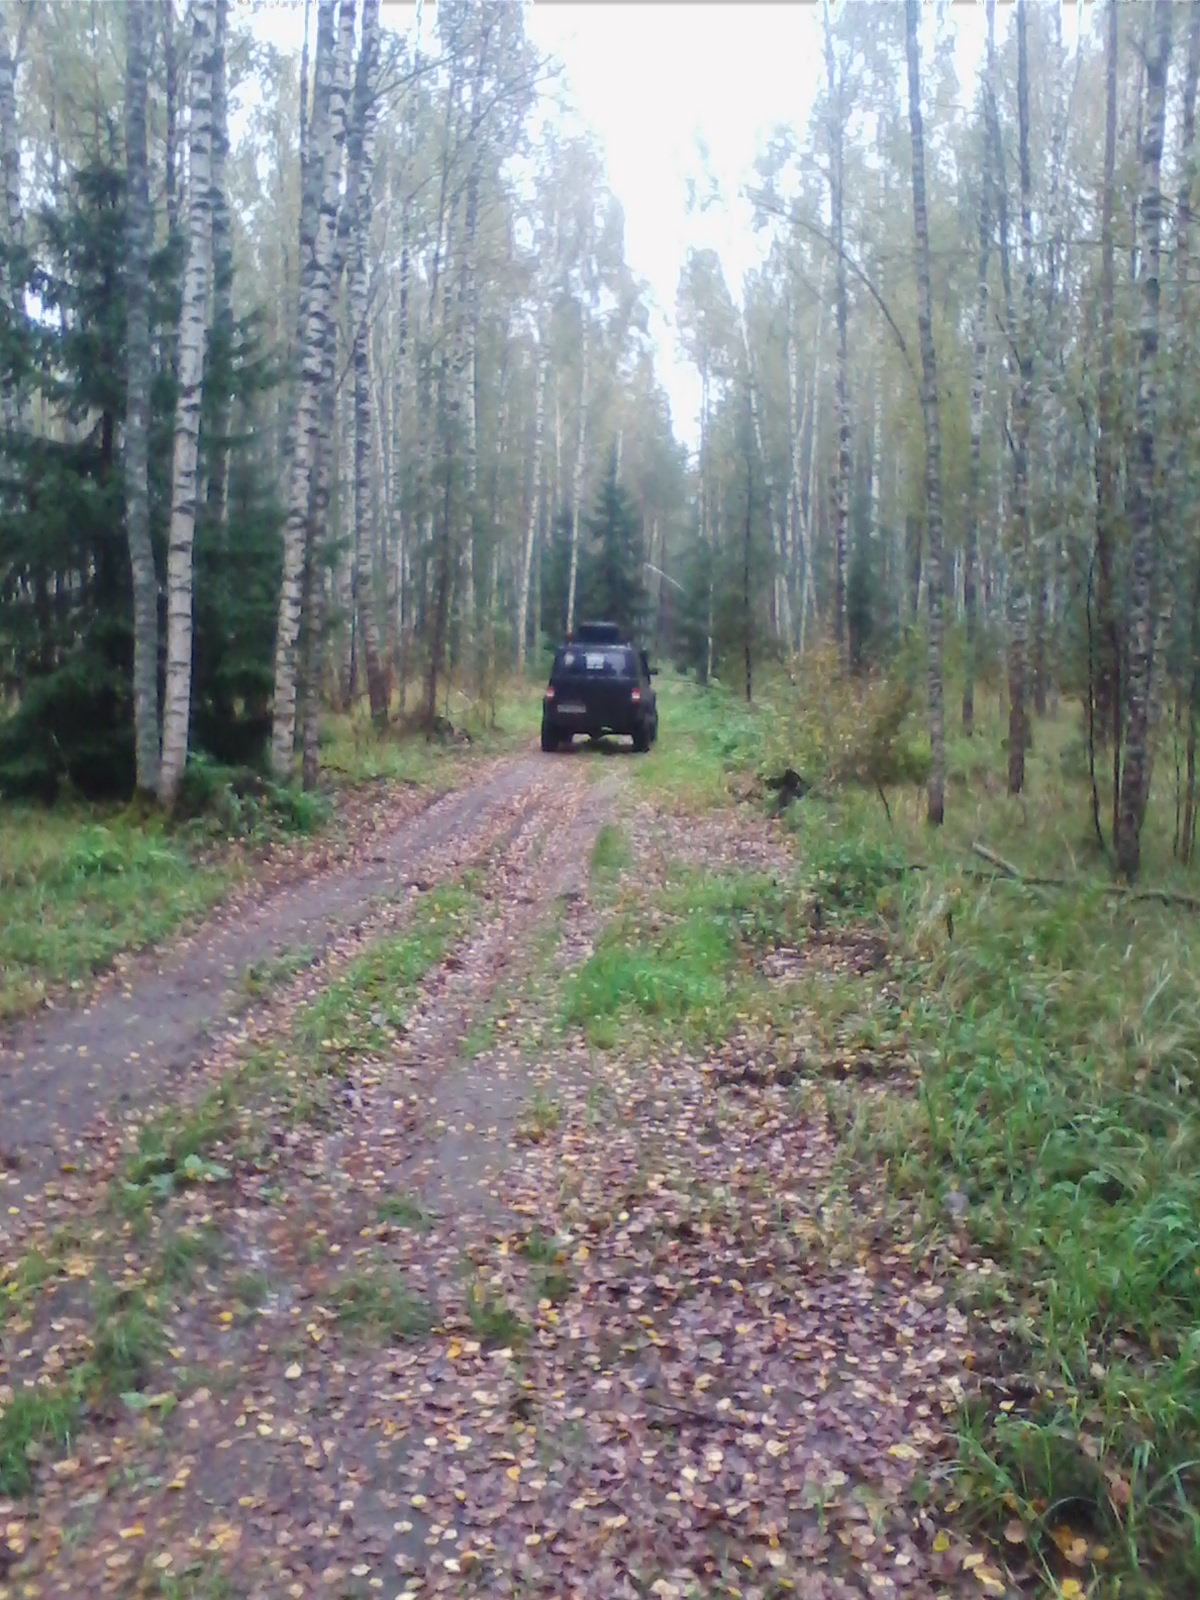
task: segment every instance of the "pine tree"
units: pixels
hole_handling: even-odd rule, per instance
[[[639,636],[649,610],[644,568],[645,561],[641,524],[628,494],[619,481],[614,450],[598,494],[595,510],[585,525],[590,545],[581,556],[579,594],[583,604],[575,609],[578,615],[616,622],[629,637]]]

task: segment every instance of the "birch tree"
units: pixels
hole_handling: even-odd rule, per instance
[[[159,647],[158,580],[151,537],[149,463],[150,394],[153,373],[149,314],[150,260],[153,238],[147,136],[148,10],[138,3],[125,8],[126,48],[126,354],[125,473],[126,531],[132,579],[134,623],[133,692],[137,790],[154,795],[158,786],[161,740],[158,699],[158,655]]]
[[[214,0],[193,0],[191,46],[188,223],[188,251],[180,319],[179,370],[172,477],[172,500],[167,569],[167,637],[162,756],[159,778],[159,799],[169,808],[175,804],[187,760],[191,702],[193,611],[193,554],[197,508],[197,474],[205,356],[209,327],[209,295],[213,247],[212,214],[213,91],[215,55],[220,43],[217,30],[225,15]]]
[[[338,0],[319,0],[312,107],[306,137],[305,205],[301,218],[302,289],[299,364],[284,536],[284,555],[275,655],[275,678],[271,761],[276,775],[290,779],[294,770],[300,656],[299,647],[304,598],[311,486],[320,443],[327,338],[333,310],[333,274],[340,180],[334,157],[333,128],[343,113],[335,102],[344,97],[344,85],[337,82],[335,28]]]
[[[349,138],[350,180],[347,192],[347,207],[353,232],[352,258],[348,289],[354,377],[354,543],[356,615],[372,719],[379,726],[387,719],[389,688],[383,665],[375,599],[375,579],[370,519],[372,505],[371,442],[373,433],[369,311],[369,256],[374,205],[373,184],[375,140],[379,92],[379,0],[363,0],[362,33]]]
[[[1162,164],[1173,6],[1170,0],[1156,0],[1145,58],[1145,97],[1139,156],[1140,167],[1139,232],[1141,312],[1138,334],[1138,383],[1131,527],[1131,588],[1129,606],[1128,683],[1125,740],[1116,849],[1119,870],[1130,881],[1138,875],[1141,856],[1141,836],[1149,794],[1152,766],[1151,728],[1156,666],[1159,566],[1159,493],[1156,481],[1160,275],[1162,244]]]
[[[928,786],[928,820],[939,827],[944,820],[945,748],[944,741],[942,519],[941,446],[937,366],[933,332],[933,313],[923,120],[921,107],[919,34],[920,0],[906,0],[906,42],[909,114],[912,145],[912,178],[919,335],[922,367],[922,405],[925,433],[925,476],[928,576],[929,636],[928,640],[929,724],[932,760]]]

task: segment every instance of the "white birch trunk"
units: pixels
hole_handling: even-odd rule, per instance
[[[528,506],[519,586],[516,649],[516,663],[518,674],[523,674],[526,662],[530,587],[533,555],[536,542],[541,495],[541,489],[547,357],[543,341],[539,336],[535,366],[535,403],[533,451]]]
[[[272,747],[272,766],[278,778],[291,778],[294,768],[299,672],[299,642],[304,599],[309,502],[320,439],[327,331],[332,309],[333,276],[341,166],[334,157],[333,130],[342,113],[335,100],[344,101],[344,83],[335,69],[334,24],[336,0],[319,0],[313,105],[308,134],[308,160],[315,165],[311,182],[320,190],[319,208],[311,244],[311,258],[301,276],[307,280],[302,309],[303,335],[284,538],[284,557],[276,644]]]
[[[193,553],[197,505],[197,469],[212,260],[212,167],[214,55],[221,13],[215,0],[192,0],[191,128],[189,141],[188,248],[180,323],[179,372],[172,474],[172,502],[167,565],[168,610],[162,758],[159,775],[159,798],[168,809],[175,803],[186,764],[190,721],[193,630]]]
[[[150,526],[149,433],[152,362],[149,313],[149,263],[153,239],[147,144],[147,9],[139,4],[126,8],[126,140],[127,162],[126,235],[126,405],[124,435],[126,530],[132,582],[134,621],[133,683],[137,790],[146,795],[155,794],[158,784],[161,736],[158,699],[158,583]]]
[[[576,445],[572,482],[570,557],[566,613],[566,632],[568,637],[574,629],[578,572],[579,538],[587,438],[590,373],[590,319],[587,308],[581,305],[580,381]]]

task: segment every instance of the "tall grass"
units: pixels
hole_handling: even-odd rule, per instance
[[[891,1182],[918,1198],[933,1235],[948,1227],[940,1198],[954,1190],[974,1256],[992,1261],[994,1271],[966,1273],[963,1291],[998,1381],[962,1414],[957,1492],[983,1529],[1001,1529],[1016,1517],[1047,1580],[1078,1572],[1060,1553],[1071,1547],[1091,1596],[1167,1600],[1200,1592],[1200,929],[1190,911],[1120,897],[1092,833],[1086,765],[1075,711],[1036,724],[1025,797],[1005,795],[1000,709],[986,706],[975,738],[951,737],[946,828],[930,832],[915,783],[891,790],[891,821],[870,791],[832,785],[789,811],[811,890],[833,910],[886,919],[896,948],[903,1030],[921,1071],[916,1101],[884,1110],[860,1132],[859,1153],[879,1163]],[[757,744],[742,712],[724,754],[711,726],[702,726],[690,759],[759,771],[783,749],[804,750],[816,770],[835,771],[837,752],[811,753],[816,724],[836,730],[860,698],[805,681],[772,688]],[[1190,886],[1170,854],[1169,773],[1151,810],[1143,853],[1147,879]],[[990,878],[970,846],[981,839],[1029,873],[1063,877],[1062,887],[1036,888]]]
[[[197,864],[190,851],[161,824],[137,818],[127,812],[102,813],[11,807],[0,813],[0,1019],[33,1009],[52,987],[79,983],[108,966],[119,953],[159,942],[190,918],[210,908],[228,891],[236,873],[232,864]]]

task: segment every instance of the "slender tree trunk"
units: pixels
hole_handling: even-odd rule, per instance
[[[1118,0],[1108,0],[1105,67],[1106,99],[1104,170],[1101,212],[1100,345],[1098,389],[1098,434],[1095,453],[1096,493],[1096,623],[1095,726],[1102,740],[1111,741],[1112,785],[1112,839],[1118,832],[1122,721],[1121,648],[1115,596],[1115,553],[1119,537],[1118,474],[1118,399],[1115,354],[1115,173],[1118,101]]]
[[[227,193],[227,171],[229,151],[227,72],[225,43],[229,0],[217,0],[218,12],[216,31],[218,44],[214,56],[212,204],[213,228],[213,308],[210,367],[221,388],[211,409],[212,436],[208,446],[207,506],[213,527],[223,536],[228,525],[229,438],[232,401],[231,388],[234,331],[232,226]]]
[[[284,557],[275,656],[275,687],[272,740],[272,767],[279,778],[291,778],[294,768],[299,672],[299,645],[304,598],[311,487],[320,443],[327,332],[332,313],[341,152],[335,152],[332,129],[341,119],[346,87],[337,69],[334,32],[336,0],[319,0],[313,103],[308,136],[309,169],[304,186],[311,204],[301,219],[303,331],[284,538]]]
[[[157,792],[161,741],[158,696],[158,660],[159,642],[158,583],[150,526],[149,432],[152,367],[149,309],[149,266],[153,236],[147,142],[147,84],[148,48],[146,7],[137,3],[126,8],[126,142],[127,164],[126,225],[126,347],[127,375],[124,451],[127,538],[132,582],[134,619],[133,682],[137,789],[148,796]]]
[[[330,576],[328,560],[329,524],[337,402],[338,304],[349,236],[348,215],[341,198],[341,175],[348,138],[348,109],[353,79],[356,0],[341,0],[334,91],[330,104],[331,159],[325,171],[323,209],[333,207],[333,239],[328,288],[329,314],[325,321],[320,403],[320,421],[310,477],[305,547],[307,571],[303,665],[300,708],[303,788],[312,789],[318,781],[320,719],[326,660],[326,615]]]
[[[746,462],[746,503],[743,535],[742,568],[743,651],[744,665],[744,692],[747,705],[753,701],[753,656],[752,558],[753,500],[753,450],[751,446],[752,435],[747,439]],[[753,402],[751,398],[751,426],[753,430]],[[752,397],[752,386],[748,393]]]
[[[571,634],[575,625],[576,593],[578,574],[579,539],[587,437],[590,372],[590,321],[588,308],[581,302],[580,378],[575,459],[573,464],[569,571],[565,625],[567,636]]]
[[[377,727],[387,723],[389,688],[382,660],[376,607],[374,550],[370,533],[371,479],[372,393],[370,378],[368,308],[368,263],[373,212],[373,180],[378,91],[380,0],[364,0],[361,41],[352,120],[351,153],[357,202],[351,224],[354,231],[352,267],[349,286],[354,378],[354,542],[356,581],[357,634],[366,675],[371,716]]]
[[[1029,742],[1028,682],[1030,603],[1029,443],[1032,405],[1034,273],[1032,234],[1032,184],[1029,143],[1029,83],[1026,0],[1017,0],[1019,172],[1023,282],[1020,331],[1016,349],[1018,380],[1013,409],[1013,496],[1008,561],[1008,685],[1009,689],[1008,786],[1010,794],[1022,793],[1025,781],[1025,760]]]
[[[988,355],[989,273],[993,223],[991,140],[985,136],[978,225],[976,296],[973,336],[973,358],[969,424],[969,469],[963,555],[963,604],[966,640],[966,654],[962,701],[962,727],[968,737],[974,733],[974,697],[978,663],[978,629],[977,570],[983,490],[982,475],[982,443]]]
[[[845,88],[836,71],[830,6],[824,6],[824,41],[828,95],[830,102],[828,131],[831,216],[834,251],[836,348],[835,408],[837,443],[834,495],[834,637],[843,666],[848,665],[848,639],[846,609],[846,581],[849,529],[851,463],[851,423],[849,405],[848,301],[844,213],[844,159],[846,120]]]
[[[797,644],[793,611],[796,557],[801,531],[802,493],[800,467],[800,455],[803,424],[800,401],[800,375],[795,323],[794,295],[789,291],[787,339],[786,344],[788,474],[785,504],[785,549],[781,576],[783,610],[781,616],[781,631],[787,651],[791,652]]]
[[[544,438],[545,392],[548,363],[544,340],[538,337],[534,373],[534,427],[527,513],[519,584],[516,647],[516,664],[518,675],[525,673],[531,578],[534,549],[536,544],[542,488],[542,462]]]
[[[909,113],[912,144],[912,173],[918,304],[918,321],[922,366],[922,403],[926,444],[926,509],[928,536],[929,664],[929,719],[932,759],[928,788],[928,820],[939,827],[944,819],[945,764],[943,663],[942,499],[940,425],[936,359],[933,330],[930,252],[925,180],[925,158],[920,91],[919,26],[920,0],[906,0],[906,29]]]
[[[178,65],[174,13],[174,0],[160,0],[163,33],[165,106],[165,158],[167,214],[169,234],[174,237],[179,227],[178,134]]]
[[[1187,480],[1181,480],[1180,469],[1191,431],[1192,419],[1186,390],[1191,376],[1194,345],[1189,316],[1194,300],[1190,292],[1192,199],[1196,176],[1195,126],[1197,94],[1200,83],[1200,0],[1192,0],[1189,9],[1188,50],[1181,116],[1180,156],[1181,174],[1176,203],[1176,287],[1175,336],[1178,348],[1174,404],[1174,437],[1172,443],[1172,466],[1167,475],[1167,483],[1187,485],[1178,490],[1172,518],[1176,526],[1184,526],[1194,507],[1194,496]],[[1181,860],[1190,864],[1196,821],[1196,758],[1198,714],[1197,669],[1200,664],[1200,639],[1196,636],[1200,608],[1193,597],[1180,629],[1183,657],[1179,674],[1179,691],[1185,706],[1186,760],[1183,821],[1177,851]],[[1194,597],[1200,576],[1200,564],[1193,550],[1185,593]],[[1179,572],[1179,587],[1185,574]]]
[[[1165,123],[1166,87],[1171,40],[1172,0],[1155,0],[1152,29],[1145,60],[1145,111],[1140,155],[1141,197],[1139,212],[1140,277],[1142,304],[1138,344],[1137,440],[1133,489],[1129,639],[1128,704],[1117,845],[1118,868],[1128,880],[1136,877],[1140,864],[1140,837],[1149,795],[1152,765],[1150,734],[1155,683],[1157,615],[1158,551],[1159,494],[1155,482],[1162,212],[1161,171]]]
[[[24,312],[24,273],[21,256],[25,241],[24,217],[21,190],[20,142],[17,121],[16,88],[17,65],[15,44],[9,39],[5,16],[0,12],[0,177],[3,181],[5,240],[9,253],[6,289],[12,316],[16,319]],[[22,396],[15,378],[6,372],[0,394],[0,404],[4,408],[0,417],[5,435],[10,435],[22,425]],[[145,73],[143,66],[143,105]]]
[[[168,610],[162,758],[159,774],[159,797],[167,808],[174,806],[187,761],[191,700],[193,617],[193,554],[197,506],[197,471],[212,258],[212,166],[214,69],[223,11],[214,0],[192,0],[191,127],[189,145],[189,241],[180,324],[179,387],[176,410],[172,481],[172,504],[167,567]]]
[[[437,700],[448,637],[453,579],[454,476],[450,460],[451,405],[449,361],[443,356],[437,387],[438,433],[444,443],[445,465],[441,498],[441,535],[438,540],[434,564],[424,718],[427,730],[431,732],[437,715]]]
[[[830,5],[823,6],[825,65],[829,103],[827,127],[831,224],[834,254],[835,293],[834,300],[836,346],[835,357],[835,416],[836,446],[833,482],[833,609],[834,639],[843,665],[848,664],[848,640],[846,610],[846,576],[849,529],[849,508],[851,465],[851,424],[849,408],[848,296],[845,254],[844,195],[846,105],[844,99],[844,85],[839,81],[836,66]]]

